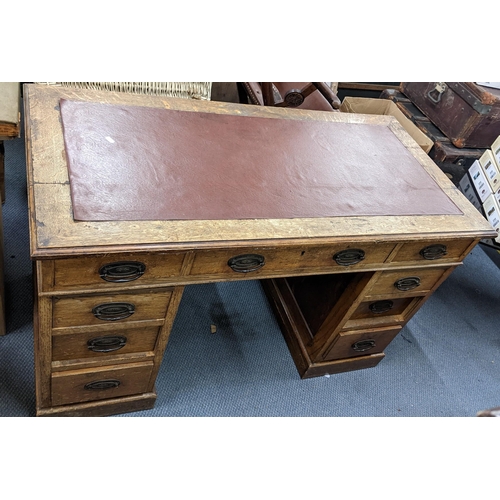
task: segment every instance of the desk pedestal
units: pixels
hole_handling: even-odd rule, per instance
[[[291,291],[286,279],[261,280],[264,290],[274,311],[284,337],[299,374],[303,379],[373,367],[377,365],[384,357],[384,353],[370,354],[353,358],[343,359],[332,361],[314,361],[308,350],[310,343],[311,334],[300,309]]]
[[[437,267],[424,269],[381,271],[271,279],[260,281],[274,311],[300,376],[306,378],[374,367],[384,358],[384,350],[443,280],[450,274],[454,267]]]

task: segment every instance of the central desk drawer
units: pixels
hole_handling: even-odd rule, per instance
[[[51,378],[52,406],[100,400],[143,393],[147,391],[153,366],[152,362],[137,363],[107,367],[53,373]]]
[[[157,319],[164,319],[172,293],[171,289],[144,293],[138,291],[134,293],[90,295],[83,295],[68,297],[54,297],[53,302],[53,328],[60,328],[90,325],[105,325]]]
[[[209,276],[242,277],[251,275],[253,277],[291,273],[301,270],[316,270],[321,273],[335,268],[356,270],[384,263],[396,244],[392,243],[367,243],[365,244],[348,244],[313,246],[297,246],[282,248],[270,247],[209,250],[200,250],[196,253],[190,274],[198,276],[204,275]]]
[[[52,339],[52,361],[58,361],[65,360],[99,358],[97,359],[108,358],[116,354],[126,354],[153,351],[155,347],[156,341],[159,331],[159,326],[148,326],[146,327],[137,325],[131,328],[122,329],[117,332],[90,332],[70,334],[64,334],[54,335]]]

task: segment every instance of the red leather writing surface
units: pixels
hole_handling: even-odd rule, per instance
[[[198,220],[388,215],[457,214],[461,212],[386,126],[238,116],[61,100],[60,104],[68,164],[74,219],[82,221],[137,220]]]

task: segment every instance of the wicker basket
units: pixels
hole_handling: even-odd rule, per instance
[[[53,85],[83,89],[104,90],[137,94],[160,95],[190,99],[207,100],[211,100],[211,94],[212,82],[37,82],[49,85]]]

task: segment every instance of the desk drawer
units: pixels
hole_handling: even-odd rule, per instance
[[[108,359],[116,354],[126,354],[153,351],[155,347],[156,341],[159,331],[159,327],[155,326],[143,327],[135,326],[134,328],[122,329],[117,332],[90,332],[71,334],[54,335],[52,339],[52,360],[57,361],[79,359]]]
[[[93,369],[79,370],[53,373],[51,379],[52,402],[53,406],[106,399],[142,393],[147,392],[153,366],[153,362],[145,362]]]
[[[411,318],[418,308],[423,297],[406,297],[404,298],[395,298],[382,300],[362,302],[351,315],[348,320],[343,326],[343,330],[363,329],[386,326],[384,327],[403,325]]]
[[[425,294],[432,290],[437,283],[447,272],[450,268],[417,268],[419,269],[387,271],[381,272],[375,280],[373,285],[369,291],[365,294],[365,299],[371,300],[375,297],[385,299],[396,297],[409,297]]]
[[[63,259],[57,259],[53,261],[53,289],[58,290],[114,287],[119,288],[124,286],[153,284],[160,283],[165,279],[171,278],[180,275],[184,256],[184,252],[172,253],[166,253],[138,254],[123,254],[94,257],[83,257]]]
[[[53,328],[61,328],[88,325],[107,325],[112,324],[117,325],[135,321],[151,320],[164,318],[172,293],[171,289],[152,292],[140,292],[116,294],[86,295],[67,297],[54,297],[53,302]]]
[[[350,331],[342,332],[336,337],[332,346],[324,358],[325,361],[341,359],[372,354],[381,353],[400,331],[402,327],[396,327],[389,329],[373,329],[362,331]]]
[[[395,256],[392,262],[398,263],[411,262],[418,262],[419,265],[424,264],[435,264],[441,262],[455,262],[463,260],[464,254],[472,244],[474,240],[470,239],[452,240],[445,240],[441,240],[422,242],[410,242],[403,244]]]
[[[337,245],[311,246],[299,246],[283,248],[270,247],[211,250],[201,250],[196,253],[190,274],[197,276],[205,275],[210,276],[225,276],[232,278],[251,276],[256,278],[279,273],[293,273],[299,270],[311,270],[326,271],[337,268],[356,270],[384,263],[396,244],[392,243],[368,243],[351,245],[347,244]]]

